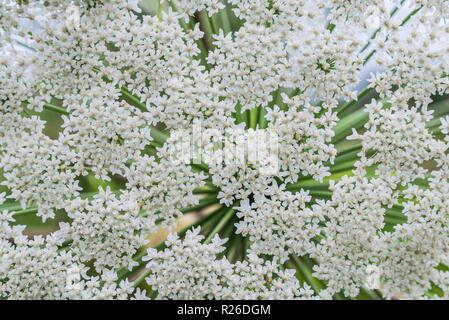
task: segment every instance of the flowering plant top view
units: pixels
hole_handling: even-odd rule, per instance
[[[61,0],[0,0],[0,299],[449,299],[449,1],[441,0],[145,0]]]

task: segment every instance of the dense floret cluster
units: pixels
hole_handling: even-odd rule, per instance
[[[48,1],[0,0],[0,299],[259,299],[406,298],[449,298],[449,70],[449,2],[441,0],[386,0],[364,1],[320,0],[162,0],[76,0]],[[169,231],[166,241],[150,241],[162,228]],[[185,215],[196,218],[191,224],[181,227]]]

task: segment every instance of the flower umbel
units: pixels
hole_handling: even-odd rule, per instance
[[[361,1],[321,0],[230,0],[24,1],[0,0],[0,298],[23,299],[318,299],[346,298],[377,299],[405,298],[449,298],[449,154],[449,2],[437,0],[389,0]]]

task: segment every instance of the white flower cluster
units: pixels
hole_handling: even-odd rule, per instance
[[[321,293],[331,296],[341,291],[347,296],[357,296],[360,287],[364,285],[367,276],[366,270],[369,265],[377,265],[376,253],[379,248],[378,234],[384,226],[384,220],[385,208],[393,197],[392,189],[388,182],[378,178],[368,180],[363,176],[363,172],[359,172],[357,176],[351,177],[344,176],[338,183],[331,183],[330,188],[333,192],[330,200],[320,202],[315,207],[315,212],[319,212],[326,218],[323,227],[318,230],[323,233],[321,238],[311,251],[311,256],[317,260],[319,264],[314,267],[314,274],[317,278],[328,281],[326,291]]]
[[[389,108],[384,108],[384,102],[373,100],[370,104],[366,105],[366,110],[369,114],[369,120],[365,125],[365,130],[363,134],[358,134],[353,128],[353,135],[349,136],[348,139],[359,139],[362,143],[362,150],[360,154],[360,164],[366,167],[377,165],[376,174],[392,183],[396,183],[400,182],[403,186],[412,181],[418,178],[424,178],[427,171],[422,165],[425,161],[428,161],[444,153],[446,147],[445,143],[434,138],[430,132],[426,129],[426,123],[432,119],[431,112],[417,112],[416,108],[410,108],[405,105],[394,104]],[[371,151],[371,156],[367,155],[367,151]]]
[[[404,192],[404,199],[402,212],[407,218],[407,223],[397,226],[393,232],[384,234],[381,239],[385,244],[380,247],[381,253],[380,267],[383,271],[383,291],[386,298],[399,293],[404,297],[411,299],[419,299],[433,284],[441,288],[443,293],[442,298],[448,299],[448,288],[449,274],[448,270],[440,267],[449,265],[447,243],[449,208],[447,196],[449,189],[449,159],[447,155],[448,146],[446,146],[445,152],[435,159],[438,164],[438,170],[433,170],[428,178],[428,189],[411,184]]]
[[[187,23],[189,20],[189,16],[193,16],[197,12],[205,9],[210,16],[216,13],[221,9],[225,8],[224,4],[217,0],[173,0],[175,1],[170,1],[170,5],[180,10],[185,14],[184,18]],[[159,3],[163,4],[166,0],[163,0]]]
[[[374,16],[378,16],[378,18],[385,17],[387,12],[386,1],[382,0],[362,0],[356,1],[334,0],[329,0],[325,7],[331,8],[330,17],[330,21],[337,23],[342,21],[340,19],[349,20],[356,27],[362,23],[363,27],[367,27],[366,25],[369,21],[369,17]]]
[[[157,230],[154,216],[144,217],[140,212],[140,208],[136,198],[132,192],[122,192],[118,198],[108,188],[104,190],[100,188],[98,194],[90,201],[78,198],[67,202],[65,209],[68,215],[74,221],[70,223],[61,223],[60,227],[72,240],[73,253],[77,255],[82,262],[94,261],[94,267],[100,273],[106,268],[125,266],[131,270],[138,263],[132,259],[137,249],[148,243],[147,235]]]
[[[64,101],[70,114],[69,116],[62,116],[64,122],[62,126],[64,132],[58,139],[71,146],[76,146],[75,159],[70,159],[75,162],[74,169],[76,174],[88,175],[88,168],[94,172],[97,179],[110,180],[109,174],[121,174],[126,168],[126,161],[131,158],[149,144],[152,139],[150,135],[150,128],[146,127],[146,122],[141,111],[131,106],[124,101],[120,102],[113,100],[119,96],[119,91],[109,84],[104,84],[100,86],[90,88],[79,95],[68,96]],[[82,101],[78,100],[81,96]]]
[[[299,176],[311,176],[316,180],[321,181],[330,174],[326,165],[328,162],[333,163],[337,151],[330,142],[334,134],[332,128],[338,120],[335,113],[327,112],[322,115],[317,115],[321,109],[310,104],[301,107],[297,97],[291,99],[283,95],[284,102],[290,107],[287,111],[282,110],[275,104],[272,110],[268,108],[266,118],[269,126],[269,130],[251,129],[243,132],[235,128],[223,131],[213,130],[202,132],[200,144],[204,152],[211,151],[206,158],[213,184],[221,189],[218,195],[221,202],[229,206],[237,199],[247,199],[250,195],[259,194],[264,195],[267,188],[274,181],[274,176],[282,177],[286,183],[297,183]],[[217,144],[223,147],[213,149]],[[224,141],[217,138],[224,136]]]
[[[87,276],[88,267],[82,264],[64,244],[67,235],[61,230],[45,237],[35,236],[30,239],[24,232],[25,226],[17,225],[11,227],[9,223],[14,222],[14,213],[5,210],[0,215],[0,254],[2,258],[0,265],[0,297],[12,299],[128,299],[130,294],[134,291],[133,283],[123,279],[118,285],[116,272],[107,269],[98,276]],[[145,292],[137,291],[134,296],[135,299],[145,298]]]
[[[295,183],[300,175],[305,176],[312,176],[314,180],[322,181],[325,177],[330,175],[328,168],[325,164],[327,162],[333,163],[336,154],[336,150],[330,142],[334,134],[332,129],[335,125],[338,119],[335,113],[329,112],[320,114],[321,108],[314,106],[309,103],[301,103],[300,97],[289,98],[283,94],[283,100],[289,108],[287,111],[280,110],[276,104],[273,109],[268,109],[266,117],[269,124],[269,128],[278,132],[279,146],[279,165],[282,173],[280,175],[285,177],[285,183]]]
[[[352,98],[355,93],[350,89],[358,82],[357,75],[363,62],[357,54],[362,45],[350,30],[349,25],[342,24],[332,33],[325,29],[325,7],[310,1],[276,1],[271,5],[266,1],[246,0],[248,1],[230,1],[237,6],[234,13],[247,22],[236,32],[234,42],[231,34],[215,36],[217,49],[209,54],[208,61],[216,67],[210,71],[215,81],[225,88],[225,97],[234,97],[236,102],[240,102],[243,111],[258,106],[266,106],[273,98],[271,94],[280,85],[286,88],[301,88],[299,101],[304,102],[310,100],[310,95],[322,101],[325,107],[336,107],[339,98]]]
[[[381,170],[377,170],[378,177],[369,179],[365,178],[364,162],[361,162],[353,177],[344,176],[338,183],[332,183],[330,188],[333,192],[331,200],[322,203],[318,206],[327,220],[323,229],[323,237],[311,251],[311,255],[320,263],[314,269],[316,277],[328,281],[326,290],[319,294],[331,296],[341,290],[348,296],[357,296],[360,287],[366,285],[367,271],[370,266],[377,266],[381,272],[379,279],[383,297],[388,298],[395,296],[411,299],[421,299],[434,283],[444,292],[443,298],[448,296],[447,285],[448,273],[446,269],[436,268],[447,265],[448,254],[447,239],[448,207],[445,194],[448,190],[449,162],[447,155],[447,144],[439,154],[435,156],[438,169],[426,174],[428,181],[428,188],[410,182],[416,178],[415,173],[408,173],[412,178],[400,178],[414,162],[404,163],[404,159],[396,160],[395,164],[402,161],[404,170],[397,172],[399,178],[391,174],[397,167],[390,168],[389,175],[385,176]],[[396,224],[392,232],[386,229],[387,217],[395,217],[402,220]],[[407,184],[407,188],[400,193],[398,183]]]
[[[199,234],[200,227],[187,232],[184,240],[179,239],[176,234],[170,234],[166,242],[167,249],[160,251],[150,248],[144,260],[149,261],[147,265],[151,272],[147,279],[148,284],[158,292],[158,298],[163,299],[276,299],[311,298],[314,292],[306,285],[302,289],[295,275],[295,270],[282,270],[276,261],[267,261],[252,253],[248,254],[248,261],[232,264],[225,258],[218,260],[217,257],[224,249],[223,245],[227,239],[220,239],[217,234],[208,245],[200,242],[205,238]]]
[[[171,229],[172,227],[176,227],[177,221],[182,215],[180,209],[192,207],[198,204],[199,198],[193,194],[195,188],[203,186],[206,177],[203,172],[195,173],[189,165],[184,163],[177,162],[176,154],[171,153],[170,145],[175,145],[180,143],[181,136],[173,134],[162,147],[157,148],[157,160],[155,157],[146,155],[133,157],[133,163],[125,170],[124,175],[127,179],[126,187],[130,190],[129,193],[137,201],[140,208],[143,212],[146,212],[151,219],[158,220],[163,228]]]
[[[448,207],[449,177],[449,110],[445,103],[433,104],[436,95],[443,100],[449,93],[449,3],[441,0],[394,0],[390,1],[294,0],[187,0],[159,1],[156,16],[147,15],[136,0],[83,1],[79,0],[47,1],[0,0],[0,249],[0,298],[84,299],[147,298],[147,294],[138,287],[144,278],[160,298],[270,299],[353,297],[366,290],[368,271],[377,267],[380,293],[386,298],[449,297]],[[139,250],[148,245],[148,235],[162,227],[173,232],[184,212],[205,209],[208,202],[222,207],[204,218],[205,226],[186,232],[184,238],[170,233],[164,250],[149,249],[146,258],[148,271],[132,283],[127,280],[144,264]],[[36,214],[45,223],[59,222],[59,229],[36,235],[14,220],[26,220]],[[290,267],[300,259],[313,262],[305,281],[319,282],[324,290],[313,292]],[[224,256],[238,239],[243,239],[241,262]],[[59,113],[62,124],[47,123],[39,117],[44,109]],[[53,124],[58,138],[50,138],[45,131]],[[361,108],[365,93],[373,100]],[[234,239],[228,244],[216,234]],[[199,123],[199,132],[186,133]]]
[[[248,199],[241,202],[240,206],[235,208],[238,210],[237,216],[242,220],[236,224],[237,229],[235,233],[240,233],[244,236],[248,236],[249,240],[253,242],[252,249],[256,254],[265,254],[272,255],[280,260],[281,264],[289,259],[289,254],[293,253],[301,256],[308,253],[311,249],[312,239],[318,236],[320,231],[317,224],[324,219],[323,214],[319,211],[305,207],[310,202],[311,198],[307,191],[302,190],[295,194],[285,191],[285,185],[278,186],[274,180],[271,186],[265,190],[265,194],[256,193],[254,196],[254,202],[250,204]]]
[[[422,10],[421,15],[411,16],[407,28],[401,28],[402,23],[401,16],[397,15],[383,22],[375,38],[375,52],[372,59],[381,67],[385,69],[383,73],[376,73],[371,75],[369,87],[374,87],[381,97],[388,96],[401,104],[413,99],[417,106],[425,107],[432,101],[431,96],[437,94],[443,94],[448,92],[449,82],[447,76],[449,69],[446,59],[449,49],[447,42],[449,27],[443,23],[441,18],[447,18],[448,8],[447,3],[437,6],[433,6],[428,3],[423,7],[419,7],[420,3],[429,1],[416,1],[417,10]]]
[[[43,133],[45,123],[35,116],[25,118],[13,113],[2,115],[0,130],[1,141],[0,146],[2,154],[0,161],[0,166],[3,170],[4,181],[0,183],[10,189],[12,194],[7,197],[14,199],[20,203],[23,209],[34,205],[38,205],[38,214],[44,221],[48,218],[54,218],[55,210],[64,208],[66,199],[79,195],[80,188],[74,172],[67,169],[71,164],[74,157],[74,153],[64,139],[58,140],[52,140]]]

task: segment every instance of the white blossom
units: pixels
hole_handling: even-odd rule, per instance
[[[369,1],[317,0],[188,0],[158,1],[155,15],[150,15],[138,0],[95,0],[29,1],[0,0],[0,298],[16,299],[206,299],[326,299],[374,294],[368,280],[374,269],[378,293],[384,298],[447,298],[449,294],[448,216],[449,170],[449,75],[449,2],[441,0],[379,0]],[[163,229],[171,233],[159,249],[149,247],[149,236]],[[190,211],[201,219],[179,232],[180,220]],[[42,230],[27,224],[38,217]],[[142,287],[144,279],[151,288]]]

